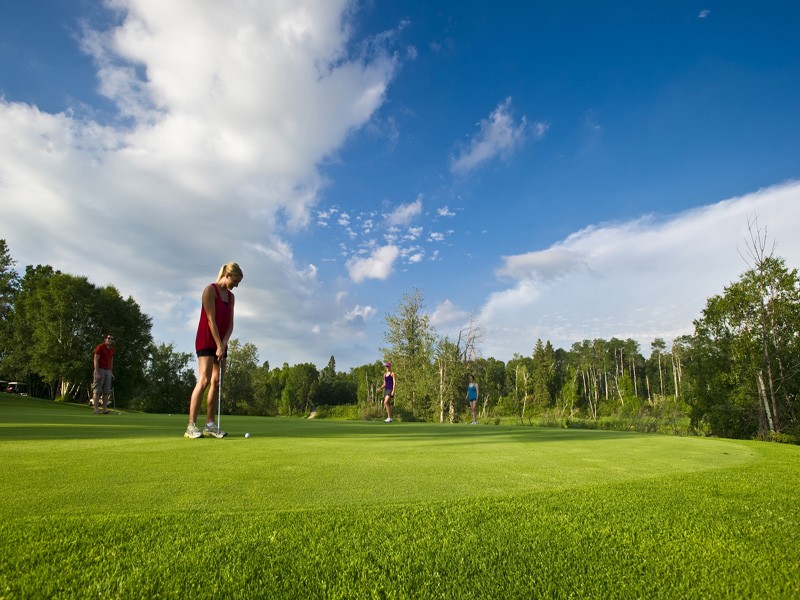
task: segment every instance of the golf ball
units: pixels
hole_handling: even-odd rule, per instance
[[[249,432],[245,434],[245,437],[248,438],[250,437],[250,433]]]

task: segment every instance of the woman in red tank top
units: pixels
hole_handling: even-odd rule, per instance
[[[220,369],[224,370],[228,344],[233,330],[234,322],[234,296],[231,290],[238,286],[244,276],[238,264],[232,262],[222,266],[216,282],[208,285],[203,291],[201,311],[196,338],[196,348],[198,364],[198,374],[197,383],[191,395],[189,421],[184,437],[197,438],[209,435],[220,438],[226,435],[214,421],[218,398],[217,392],[220,379]],[[201,431],[196,425],[196,419],[206,386],[209,390],[206,397],[207,415],[205,428]]]

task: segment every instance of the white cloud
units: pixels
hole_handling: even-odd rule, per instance
[[[310,323],[337,320],[336,304],[320,297],[316,266],[298,266],[277,222],[300,228],[309,221],[324,183],[317,166],[339,149],[352,131],[364,126],[380,107],[399,63],[389,45],[397,42],[391,33],[372,40],[353,40],[347,17],[352,7],[348,0],[245,1],[215,2],[114,0],[118,24],[105,31],[85,30],[82,46],[96,61],[100,92],[117,105],[122,124],[105,125],[72,117],[70,111],[52,115],[28,104],[0,99],[0,199],[5,223],[15,223],[2,231],[12,256],[22,264],[49,264],[66,272],[85,275],[100,286],[111,282],[125,295],[132,295],[147,314],[154,315],[154,335],[186,352],[192,347],[201,287],[215,277],[220,264],[236,259],[246,275],[238,297],[237,329],[262,349],[281,347],[281,360],[308,361]],[[384,251],[370,263],[356,265],[360,277],[378,277],[391,262]],[[329,223],[335,211],[313,215],[321,225]]]
[[[469,313],[459,308],[451,300],[447,299],[439,303],[431,315],[431,324],[436,327],[448,327],[461,324],[469,317]]]
[[[473,170],[482,164],[496,157],[508,158],[518,149],[522,146],[530,130],[525,116],[517,123],[514,119],[513,112],[511,108],[511,98],[506,98],[491,114],[488,119],[480,121],[480,131],[460,153],[451,159],[450,167],[452,172],[458,174],[464,174]],[[547,125],[543,123],[536,123],[532,129],[533,136],[538,139],[543,136],[547,129]]]
[[[722,292],[725,286],[736,280],[748,268],[738,252],[746,249],[748,218],[758,217],[758,223],[777,244],[775,254],[786,259],[789,266],[800,264],[800,238],[795,234],[800,225],[800,183],[790,183],[665,218],[645,217],[630,221],[589,227],[575,233],[548,249],[507,257],[497,272],[499,277],[512,280],[513,284],[490,295],[480,310],[479,321],[487,331],[486,355],[509,359],[514,352],[528,353],[537,338],[553,341],[554,345],[566,348],[585,339],[618,337],[635,339],[646,350],[655,337],[668,339],[693,332],[693,320],[699,318],[707,299]]]
[[[403,237],[407,240],[411,241],[415,240],[419,238],[423,232],[423,227],[410,227],[407,231],[406,235]]]
[[[393,227],[408,226],[413,220],[422,213],[422,203],[421,198],[417,198],[416,200],[410,203],[401,205],[386,216],[386,221],[388,226]]]
[[[367,258],[352,257],[347,263],[347,267],[350,277],[355,283],[359,283],[365,279],[386,279],[392,272],[394,263],[400,254],[400,250],[397,246],[391,245],[376,248]]]
[[[366,306],[356,305],[355,307],[345,314],[345,319],[350,322],[359,320],[363,322],[367,322],[371,320],[377,312],[376,308],[372,306]]]
[[[582,255],[562,247],[554,247],[547,250],[530,252],[525,254],[507,257],[503,258],[504,264],[498,271],[499,276],[520,280],[547,280],[557,279],[572,272],[585,268],[586,258]]]

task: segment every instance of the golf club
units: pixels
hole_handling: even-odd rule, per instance
[[[222,392],[223,370],[223,364],[224,358],[221,358],[219,362],[219,371],[218,394],[218,411],[216,424],[218,431],[221,430],[221,404]]]

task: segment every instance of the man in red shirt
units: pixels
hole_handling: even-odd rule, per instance
[[[105,341],[97,346],[94,351],[94,384],[93,382],[94,414],[101,413],[100,409],[102,406],[102,414],[109,414],[108,408],[107,408],[111,393],[113,380],[113,372],[112,374],[114,352],[113,341],[113,335],[106,335]]]

